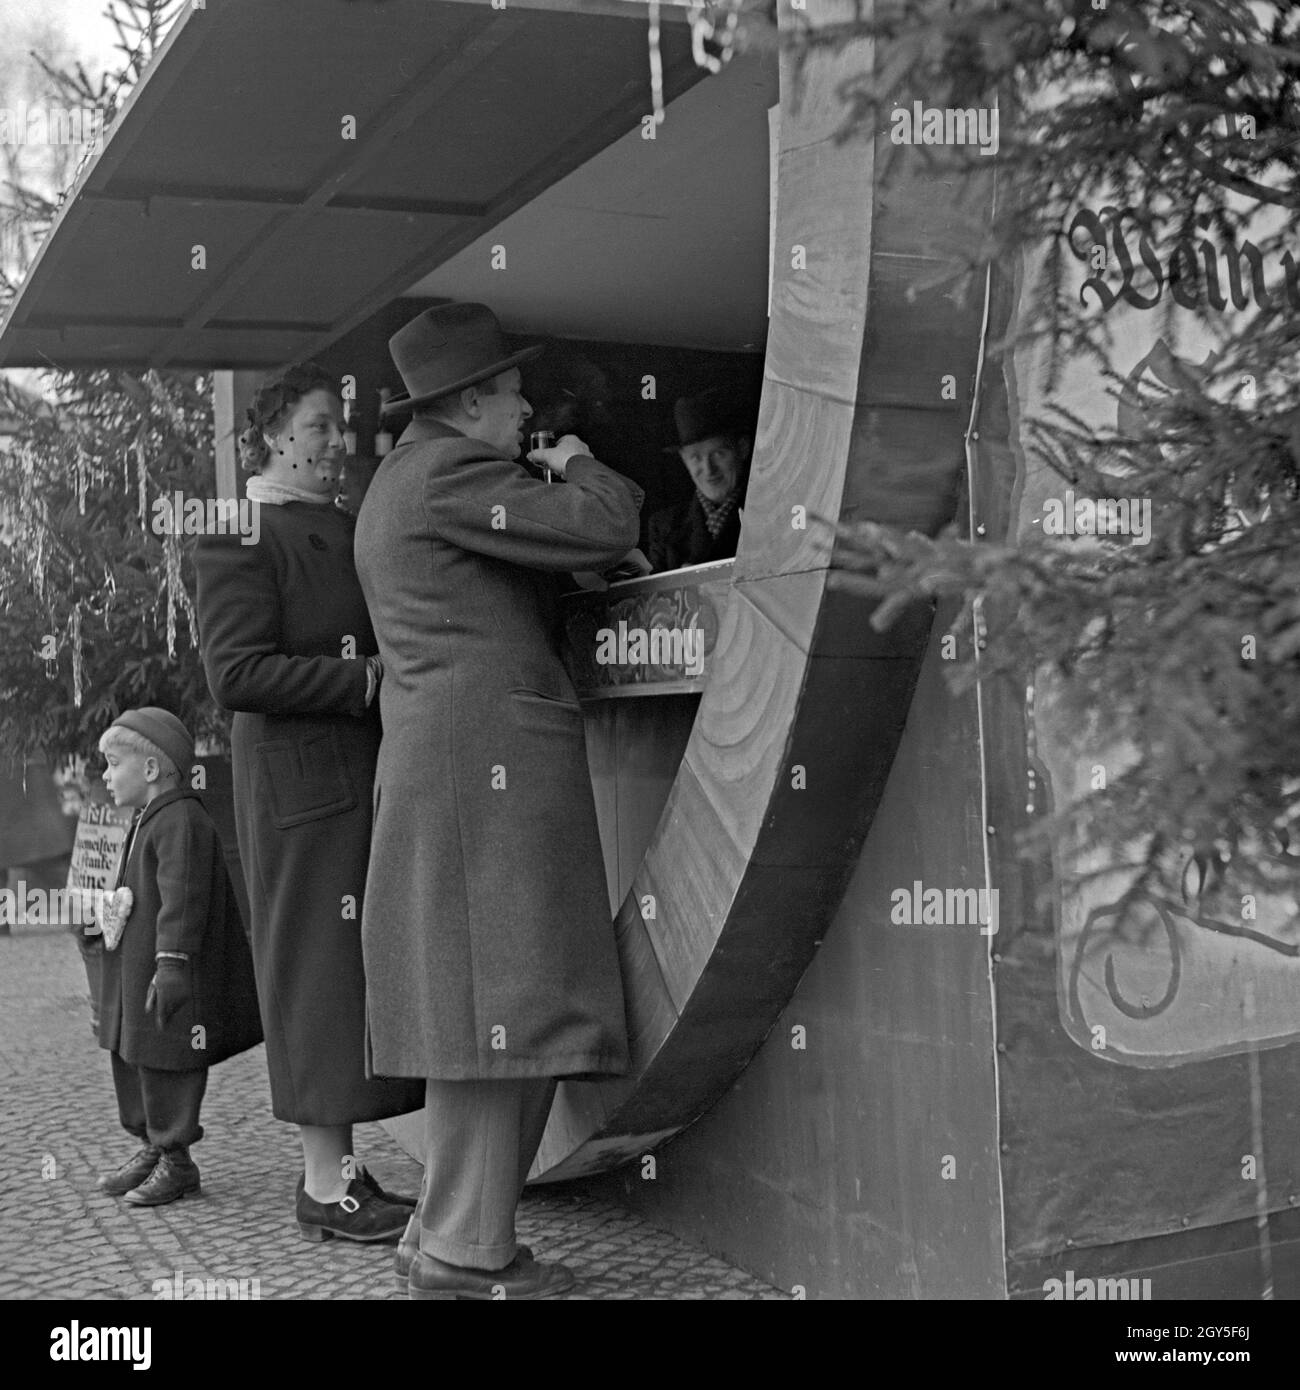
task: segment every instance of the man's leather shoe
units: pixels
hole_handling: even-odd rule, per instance
[[[560,1294],[573,1286],[575,1278],[571,1270],[560,1264],[521,1259],[518,1255],[508,1266],[499,1270],[487,1270],[463,1267],[441,1261],[420,1252],[412,1262],[408,1282],[408,1295],[413,1300],[451,1300],[540,1299]]]
[[[162,1151],[150,1176],[141,1184],[125,1194],[124,1200],[134,1205],[150,1207],[170,1203],[186,1196],[200,1192],[200,1172],[183,1146],[175,1149]]]
[[[110,1195],[120,1196],[140,1186],[153,1172],[163,1150],[153,1145],[144,1145],[133,1158],[112,1173],[101,1176],[97,1183],[98,1190]]]
[[[408,1291],[410,1270],[415,1257],[419,1253],[418,1244],[408,1243],[404,1232],[396,1250],[394,1264],[396,1281],[400,1290],[404,1292]],[[533,1260],[533,1250],[527,1245],[518,1243],[516,1259],[527,1262]]]
[[[379,1199],[361,1179],[352,1179],[343,1198],[337,1203],[321,1203],[310,1197],[301,1182],[297,1193],[296,1214],[301,1235],[308,1240],[324,1241],[335,1237],[369,1243],[395,1242],[401,1238],[411,1214],[410,1207]]]

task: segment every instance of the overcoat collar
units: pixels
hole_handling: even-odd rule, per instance
[[[398,439],[395,447],[437,439],[448,438],[464,438],[463,433],[445,422],[430,418],[413,417]]]
[[[469,439],[481,449],[484,457],[508,457],[491,445],[483,441],[475,439],[443,421],[431,418],[417,418],[412,419],[399,438],[395,447],[445,439],[458,440]]]
[[[131,823],[115,877],[115,887],[120,887],[124,879],[131,855],[138,840],[139,831],[147,819],[151,818],[156,812],[182,798],[191,797],[199,799],[192,789],[181,787],[164,793],[140,810]]]
[[[155,798],[143,808],[136,822],[137,828],[159,810],[179,799],[187,797],[198,799],[196,792],[189,788],[179,787],[168,791]]]
[[[413,418],[398,439],[393,452],[407,445],[444,440],[470,440],[481,452],[475,456],[481,458],[499,458],[516,464],[525,472],[537,478],[542,474],[539,466],[530,462],[521,454],[519,458],[511,460],[507,455],[486,442],[475,439],[443,421],[430,418]]]

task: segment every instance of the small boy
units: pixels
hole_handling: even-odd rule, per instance
[[[98,1042],[109,1051],[121,1124],[145,1146],[116,1172],[100,1178],[99,1189],[140,1206],[157,1206],[199,1191],[200,1175],[187,1150],[204,1135],[199,1118],[209,1066],[256,1045],[262,1038],[250,953],[217,830],[187,779],[194,759],[194,743],[182,721],[164,709],[149,707],[123,712],[98,741],[107,764],[102,777],[116,805],[137,808],[124,848],[109,911],[117,914],[105,931]]]

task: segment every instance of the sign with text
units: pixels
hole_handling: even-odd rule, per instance
[[[78,821],[67,883],[67,888],[111,889],[133,815],[129,808],[119,808],[105,802],[86,802],[83,807]]]
[[[1277,245],[1285,226],[1275,200],[1257,188],[1255,198],[1234,191],[1235,206],[1252,214],[1252,235],[1228,246],[1205,218],[1192,236],[1172,210],[1143,227],[1133,208],[1086,204],[1076,207],[1065,228],[1067,288],[1112,330],[1111,381],[1096,362],[1079,354],[1066,365],[1049,395],[1045,341],[1015,351],[1009,379],[1022,425],[1011,438],[1018,457],[1016,530],[1022,541],[1037,532],[1059,544],[1144,546],[1175,522],[1145,500],[1125,496],[1122,466],[1115,469],[1116,498],[1089,497],[1075,490],[1035,452],[1022,423],[1061,407],[1102,433],[1139,438],[1152,424],[1149,387],[1175,392],[1209,375],[1233,335],[1257,311],[1292,314],[1300,308],[1300,289],[1294,252]],[[1188,857],[1182,903],[1142,902],[1133,921],[1119,929],[1116,908],[1137,871],[1103,871],[1099,857],[1062,847],[1073,871],[1098,875],[1057,904],[1058,989],[1063,1026],[1078,1045],[1106,1059],[1136,1066],[1164,1066],[1300,1037],[1300,939],[1289,923],[1295,910],[1294,893],[1256,894],[1234,885],[1230,873],[1211,896],[1202,868]],[[1121,777],[1134,753],[1110,733],[1084,728],[1068,712],[1060,679],[1043,670],[1031,688],[1030,743],[1058,809],[1085,794],[1098,777]],[[1042,263],[1026,267],[1026,293],[1041,294]],[[1236,388],[1249,393],[1255,383],[1246,377]]]

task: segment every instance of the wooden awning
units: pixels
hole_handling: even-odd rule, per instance
[[[391,0],[381,5],[332,0],[209,0],[203,9],[186,8],[99,151],[79,177],[0,331],[0,365],[69,367],[114,364],[258,369],[313,355],[629,131],[652,109],[646,7],[623,0],[516,0],[499,10],[482,0]],[[694,64],[681,11],[665,4],[661,41],[664,99],[668,103],[706,75]]]

